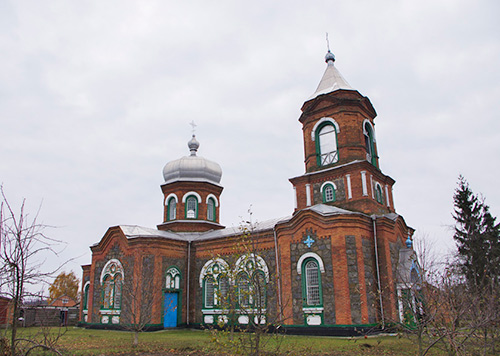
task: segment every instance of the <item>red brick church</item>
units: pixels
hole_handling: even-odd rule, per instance
[[[380,167],[375,130],[376,113],[369,99],[348,84],[335,66],[335,57],[329,50],[326,56],[326,69],[315,92],[304,102],[299,120],[302,124],[304,149],[305,173],[289,179],[295,195],[295,206],[290,208],[291,216],[262,222],[255,226],[250,237],[258,247],[252,255],[268,288],[264,300],[259,302],[267,313],[278,313],[285,326],[335,328],[341,326],[368,326],[397,320],[402,313],[398,298],[403,287],[398,277],[398,266],[408,266],[400,257],[412,255],[410,235],[414,232],[396,212],[393,197],[394,180],[383,173]],[[165,327],[209,325],[227,321],[217,293],[226,290],[228,282],[248,291],[248,277],[240,258],[236,260],[234,247],[243,235],[239,228],[226,228],[220,224],[221,166],[198,155],[199,143],[194,135],[188,143],[190,155],[168,162],[164,168],[162,221],[155,228],[125,225],[110,227],[99,242],[92,246],[92,263],[83,267],[81,318],[83,324],[102,326],[126,324],[125,314],[138,309],[138,303],[127,302],[126,293],[131,293],[127,286],[134,285],[151,295],[150,326]],[[216,277],[220,270],[238,270],[242,276],[228,281]],[[241,324],[251,323],[252,319],[242,313],[236,320]],[[140,286],[148,279],[153,281],[146,286]],[[240,299],[247,305],[253,301]]]

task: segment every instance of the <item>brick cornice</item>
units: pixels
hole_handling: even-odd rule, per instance
[[[376,111],[368,98],[362,95],[358,91],[344,90],[336,90],[336,91],[326,94],[321,95],[304,103],[301,109],[303,113],[298,120],[302,123],[310,116],[325,110],[330,111],[337,107],[343,107],[342,112],[351,111],[357,111],[356,108],[361,110],[368,116],[372,118],[376,117]],[[327,102],[327,105],[320,108],[317,107],[323,102]]]

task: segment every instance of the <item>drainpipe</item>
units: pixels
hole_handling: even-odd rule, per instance
[[[187,269],[187,299],[186,303],[187,309],[187,317],[186,322],[189,327],[190,321],[190,317],[189,319],[190,311],[190,265],[191,245],[191,241],[189,241],[188,244],[188,250]]]
[[[277,278],[278,299],[278,305],[279,307],[281,320],[283,320],[282,300],[281,289],[281,277],[279,259],[278,247],[276,230],[276,226],[274,226],[273,229],[274,238],[275,250],[275,259]]]
[[[381,285],[380,277],[379,260],[378,256],[377,237],[376,221],[376,217],[377,216],[373,215],[371,216],[373,224],[374,241],[374,245],[376,264],[377,279],[378,287],[379,300],[381,313],[382,325],[382,329],[386,328],[385,327],[385,321],[383,303]]]

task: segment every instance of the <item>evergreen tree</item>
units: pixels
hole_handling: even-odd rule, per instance
[[[489,211],[489,207],[485,204],[483,199],[474,194],[470,188],[468,183],[463,176],[459,176],[458,187],[455,191],[454,198],[454,212],[453,216],[456,221],[454,239],[456,240],[460,259],[460,266],[469,286],[481,289],[487,285],[498,282],[498,278],[500,274],[500,224],[496,224],[495,219]]]

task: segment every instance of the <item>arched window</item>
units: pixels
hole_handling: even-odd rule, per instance
[[[88,301],[89,291],[90,283],[87,282],[84,287],[83,298],[83,310],[88,310]]]
[[[265,276],[263,272],[259,270],[253,274],[252,283],[252,293],[254,298],[253,302],[255,307],[259,307],[264,308],[266,307],[267,293],[267,286]]]
[[[250,305],[251,301],[251,295],[250,282],[247,274],[245,273],[240,273],[237,278],[238,301],[239,306],[242,307],[247,307]]]
[[[167,216],[167,220],[170,221],[175,220],[176,218],[176,207],[177,203],[175,197],[171,197],[168,201],[167,210],[168,211]]]
[[[104,278],[103,289],[103,309],[121,309],[121,299],[122,279],[120,274],[118,274],[113,277],[108,275]]]
[[[215,221],[216,219],[215,211],[216,207],[215,201],[213,198],[209,198],[207,202],[207,220],[211,221]]]
[[[384,199],[381,185],[377,183],[375,187],[375,197],[377,202],[381,204],[384,204]]]
[[[320,270],[318,262],[313,258],[308,258],[303,261],[302,267],[303,296],[303,305],[309,307],[316,306],[322,306],[322,296],[321,281]]]
[[[335,190],[332,184],[325,184],[322,191],[323,199],[323,201],[324,203],[333,202],[335,201]]]
[[[269,281],[269,271],[265,260],[260,256],[254,253],[250,253],[242,256],[237,260],[234,272],[237,276],[236,284],[238,296],[239,307],[266,308],[267,292],[267,284]]]
[[[186,200],[185,206],[186,214],[186,218],[189,219],[197,219],[198,217],[198,201],[196,197],[194,196],[189,196]]]
[[[180,283],[181,275],[179,269],[176,267],[172,267],[168,268],[165,274],[165,288],[168,289],[172,290],[176,290],[180,289]]]
[[[122,284],[122,278],[120,274],[119,274],[115,276],[114,281],[114,292],[113,305],[113,309],[120,309],[121,307]]]
[[[229,291],[229,280],[227,276],[219,276],[218,281],[219,295],[221,299],[221,304],[227,302],[228,295]]]
[[[103,308],[106,309],[111,309],[111,306],[113,298],[111,297],[113,293],[113,285],[111,276],[107,275],[104,279],[103,288],[104,297],[103,298]]]
[[[204,307],[207,308],[213,308],[215,305],[215,282],[213,277],[211,276],[207,276],[204,281]]]
[[[326,121],[317,128],[316,133],[316,148],[318,160],[317,162],[319,166],[323,166],[338,162],[337,137],[337,133],[334,125],[330,122]]]
[[[102,309],[113,309],[117,310],[121,309],[122,284],[123,280],[123,268],[120,262],[115,259],[111,259],[113,260],[108,261],[103,270],[101,274],[101,281],[103,289],[102,295],[103,295]]]
[[[364,123],[363,131],[365,140],[366,156],[367,161],[376,166],[376,157],[374,145],[374,138],[373,131],[371,125],[367,122]]]
[[[206,262],[200,273],[200,285],[203,289],[203,305],[204,309],[208,309],[217,307],[222,303],[221,298],[224,298],[228,294],[229,286],[229,281],[227,276],[229,269],[227,262],[220,258],[216,258]]]

